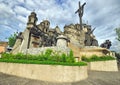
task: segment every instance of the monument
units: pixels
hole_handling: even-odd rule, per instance
[[[93,55],[94,53],[102,54],[104,55],[103,50],[107,50],[100,47],[98,47],[98,42],[93,33],[95,29],[95,28],[92,29],[91,25],[84,23],[82,23],[82,18],[84,11],[84,7],[86,3],[85,3],[81,6],[79,1],[79,7],[77,11],[74,13],[78,13],[80,22],[80,24],[75,24],[65,25],[64,27],[64,31],[62,32],[59,27],[59,26],[54,27],[56,28],[51,28],[50,26],[50,22],[48,20],[44,20],[38,24],[37,23],[38,17],[37,19],[37,14],[35,12],[31,12],[31,13],[28,17],[27,27],[26,28],[24,32],[20,32],[18,36],[17,37],[16,42],[13,48],[12,53],[16,54],[17,53],[23,53],[36,54],[41,52],[47,49],[48,48],[55,50],[57,50],[68,53],[70,50],[71,49],[72,49],[75,55],[75,57],[80,57],[86,53],[85,49],[90,51],[86,51],[90,53],[86,54],[89,56],[89,54]],[[108,49],[106,52],[109,53]],[[96,52],[93,52],[94,51]],[[101,53],[98,53],[99,52]]]

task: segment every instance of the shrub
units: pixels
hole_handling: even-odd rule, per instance
[[[67,59],[67,62],[71,63],[75,62],[74,55],[73,57],[73,52],[74,51],[70,50],[70,54],[69,52]]]
[[[1,58],[8,59],[14,58],[13,57],[14,55],[10,53],[2,53]]]
[[[82,56],[81,59],[83,61],[87,61],[89,59],[85,56]]]
[[[48,48],[45,52],[44,56],[46,57],[50,57],[53,51],[54,50],[49,49]]]
[[[70,54],[66,55],[65,53],[57,52],[50,49],[48,49],[44,52],[46,53],[42,53],[38,55],[34,55],[28,54],[26,55],[22,53],[15,54],[7,53],[3,53],[2,55],[2,59],[13,59],[24,60],[22,59],[29,60],[34,60],[43,61],[47,61],[62,62],[67,62],[71,63],[75,62],[72,50],[71,49]]]
[[[67,61],[66,58],[67,60],[66,56],[67,58],[66,54],[63,53],[61,56],[61,60],[62,62],[66,62]]]
[[[89,58],[88,58],[84,56],[82,56],[82,61],[90,62],[95,61],[103,61],[110,60],[114,60],[115,58],[111,56],[101,56],[93,55]]]

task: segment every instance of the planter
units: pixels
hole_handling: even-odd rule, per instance
[[[88,68],[89,70],[102,71],[118,71],[117,62],[116,60],[110,60],[106,61],[101,61],[89,62],[88,64]]]
[[[10,63],[6,63],[0,62],[0,72],[2,72],[8,74],[22,77],[27,78],[40,80],[44,81],[55,82],[76,82],[87,78],[88,77],[87,70],[87,66],[69,66],[53,65],[46,65],[30,64],[26,64]]]

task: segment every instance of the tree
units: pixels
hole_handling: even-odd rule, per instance
[[[13,47],[16,41],[16,39],[17,33],[15,33],[11,35],[8,39],[8,43],[10,47]]]
[[[118,41],[120,41],[120,27],[116,28],[116,33],[118,37],[117,38]]]

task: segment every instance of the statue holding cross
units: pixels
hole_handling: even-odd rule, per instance
[[[80,0],[79,2],[79,8],[75,13],[75,14],[78,13],[80,20],[80,30],[82,30],[82,18],[84,11],[84,7],[86,4],[85,2],[81,7]]]

